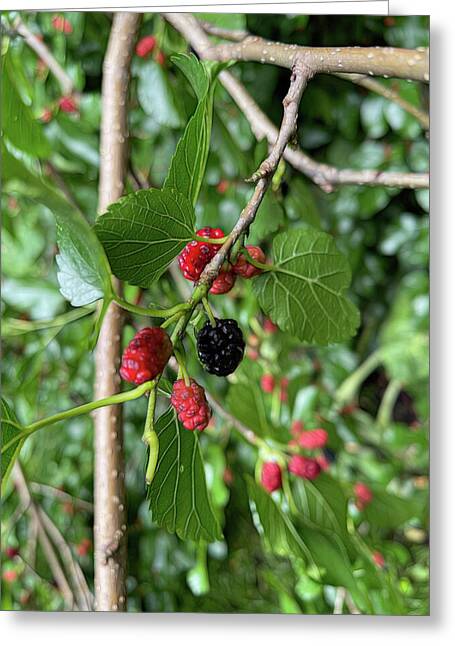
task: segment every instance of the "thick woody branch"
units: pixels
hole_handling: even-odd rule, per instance
[[[16,31],[23,37],[26,42],[46,65],[56,78],[60,85],[63,94],[71,94],[75,88],[71,78],[60,65],[48,48],[34,33],[30,31],[20,18],[17,18],[14,24]]]
[[[95,564],[95,588],[96,610],[123,611],[126,607],[126,513],[124,471],[123,432],[120,406],[110,406],[98,410],[95,416],[95,450],[94,489],[95,516],[94,520]],[[127,109],[130,74],[130,65],[141,14],[118,12],[114,16],[103,68],[101,137],[100,142],[99,213],[104,213],[109,205],[120,198],[123,192],[127,163],[128,144]],[[100,399],[119,392],[120,384],[118,369],[121,351],[122,316],[118,306],[112,303],[107,311],[100,334],[96,352],[96,367],[95,398]]]
[[[429,188],[429,176],[425,173],[408,173],[392,171],[341,169],[315,161],[299,148],[288,145],[285,150],[283,156],[294,168],[307,176],[323,190],[327,192],[331,191],[335,185],[355,184],[376,186],[378,185],[405,188]],[[220,81],[248,120],[254,134],[258,140],[266,138],[270,146],[275,144],[278,134],[277,128],[262,111],[240,81],[227,71],[223,71],[219,76]],[[208,37],[195,17],[188,14],[165,13],[165,17],[183,36],[200,57],[204,59],[211,45]]]

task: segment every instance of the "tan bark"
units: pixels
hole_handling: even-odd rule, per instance
[[[95,415],[95,441],[94,494],[95,514],[94,531],[95,565],[95,606],[97,611],[124,611],[126,607],[126,562],[127,552],[123,438],[121,407],[112,406],[98,410]],[[130,64],[141,14],[119,12],[114,15],[113,22],[103,68],[101,135],[100,144],[99,213],[104,213],[109,204],[119,199],[123,192],[128,149],[127,109],[130,74]],[[122,321],[121,312],[115,304],[111,304],[103,321],[96,352],[96,367],[95,398],[103,398],[117,393],[120,388],[118,369],[121,349]]]

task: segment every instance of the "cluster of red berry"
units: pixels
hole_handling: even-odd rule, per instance
[[[137,56],[141,58],[146,58],[155,51],[155,59],[160,65],[164,65],[165,61],[165,57],[162,51],[157,46],[157,42],[155,37],[151,35],[142,37],[137,43],[135,51]]]
[[[204,242],[197,239],[187,244],[179,256],[178,261],[179,267],[184,277],[193,282],[197,282],[206,266],[213,258],[219,250],[221,245],[213,242]],[[240,253],[234,263],[227,262],[211,285],[210,294],[224,294],[230,291],[234,285],[238,276],[249,279],[261,273],[261,269],[254,266],[248,261],[244,254]],[[197,231],[197,236],[211,240],[221,239],[225,237],[224,232],[219,228],[206,227]],[[265,263],[265,255],[259,247],[247,245],[246,249],[251,258],[261,263]]]

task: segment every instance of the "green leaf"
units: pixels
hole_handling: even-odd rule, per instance
[[[168,77],[161,66],[155,60],[149,60],[141,66],[139,74],[138,85],[137,89],[139,102],[145,113],[152,117],[159,125],[174,128],[179,128],[182,124],[182,117],[175,97],[174,90],[170,84]]]
[[[338,250],[331,236],[309,227],[278,234],[273,243],[274,271],[265,272],[254,281],[254,288],[261,307],[270,318],[283,330],[297,337],[302,341],[322,345],[343,341],[354,335],[361,319],[358,310],[343,294],[350,284],[351,274],[348,261]]]
[[[24,429],[20,424],[13,410],[3,398],[1,398],[1,447],[5,446],[11,442],[13,443],[6,449],[1,451],[1,463],[0,474],[3,488],[9,475],[15,460],[19,454],[25,439],[25,437],[14,442],[15,437],[19,435]]]
[[[183,428],[177,419],[174,409],[170,408],[156,421],[156,430],[159,440],[159,453],[156,471],[152,484],[148,487],[147,496],[150,501],[153,519],[170,533],[176,533],[181,539],[202,540],[211,542],[222,538],[221,530],[213,510],[207,490],[202,457],[197,434]]]
[[[173,58],[190,82],[199,100],[196,110],[190,119],[178,144],[163,188],[174,189],[187,197],[194,206],[198,197],[205,170],[209,150],[212,124],[214,82],[210,83],[209,75],[203,64],[193,57],[181,55]]]
[[[254,503],[256,511],[258,515],[264,538],[269,546],[272,552],[280,556],[284,556],[288,557],[295,556],[301,558],[307,562],[313,563],[311,553],[290,519],[276,504],[268,493],[250,477],[246,476],[248,492],[250,497]]]
[[[379,487],[371,486],[373,493],[373,500],[364,508],[363,515],[374,529],[395,530],[407,521],[415,517],[419,517],[423,514],[426,515],[425,507],[420,499],[403,498],[390,494]]]
[[[268,418],[266,402],[264,400],[264,394],[259,385],[259,381],[253,380],[248,383],[243,382],[231,385],[228,392],[227,401],[228,409],[232,414],[235,417],[258,435],[262,437],[269,437],[271,430],[271,425]]]
[[[26,193],[48,208],[55,217],[57,230],[57,241],[59,252],[56,258],[59,269],[57,274],[61,293],[73,306],[85,305],[104,297],[110,301],[112,292],[111,281],[111,271],[103,248],[92,229],[81,213],[77,210],[59,193],[50,186],[40,177],[27,168],[24,163],[16,158],[3,147],[3,161],[7,178],[17,178],[25,187]]]
[[[194,208],[185,196],[170,189],[147,189],[131,193],[110,206],[105,214],[99,217],[95,225],[95,231],[105,250],[113,272],[117,277],[134,285],[147,287],[157,280],[183,248],[194,236]]]
[[[42,126],[35,118],[29,106],[25,105],[22,100],[15,84],[15,72],[10,57],[5,55],[2,62],[2,101],[1,105],[2,115],[2,127],[4,136],[17,148],[36,157],[45,158],[51,155],[51,147],[44,134]]]
[[[267,191],[259,208],[253,225],[251,231],[251,235],[248,236],[248,243],[262,242],[270,233],[277,231],[284,221],[284,210],[281,203],[273,192]]]

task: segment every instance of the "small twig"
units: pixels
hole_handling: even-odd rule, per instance
[[[81,509],[93,513],[93,504],[89,502],[74,496],[52,486],[45,484],[34,482],[29,483],[31,491],[44,495],[48,495],[66,502],[70,502]]]
[[[223,407],[210,393],[206,392],[207,399],[212,409],[222,417],[244,437],[247,442],[255,446],[259,446],[260,441],[254,432],[226,410]]]
[[[249,32],[245,30],[235,30],[227,29],[213,24],[207,21],[200,21],[201,26],[207,34],[224,39],[239,42],[243,41],[247,37],[249,36]]]
[[[346,591],[344,587],[337,587],[336,592],[333,611],[333,615],[339,615],[343,614],[343,606],[345,601],[346,595]]]
[[[54,75],[61,86],[63,94],[72,94],[74,90],[74,85],[71,78],[60,65],[48,48],[37,36],[30,31],[20,18],[17,18],[14,24],[16,30],[24,39],[27,43],[43,61]]]

